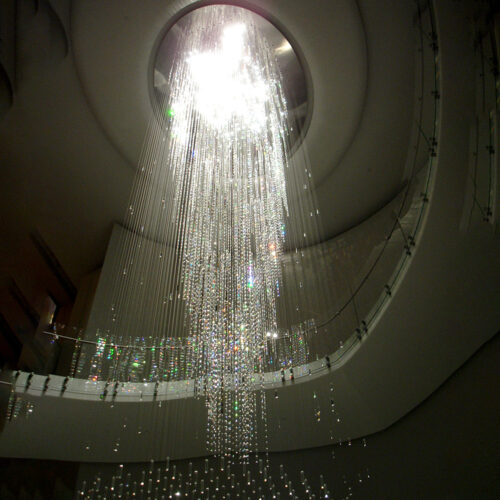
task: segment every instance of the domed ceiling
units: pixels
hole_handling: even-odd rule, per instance
[[[293,41],[304,61],[310,77],[309,96],[312,106],[312,115],[305,142],[318,192],[318,196],[327,238],[332,237],[364,220],[390,201],[402,186],[413,116],[415,47],[412,28],[412,6],[403,2],[390,9],[352,1],[303,3],[286,1],[269,3],[249,2],[247,6],[272,20]],[[76,68],[90,107],[108,137],[133,169],[137,163],[151,111],[152,66],[156,49],[166,28],[191,2],[145,2],[140,5],[120,2],[120,15],[114,2],[103,3],[82,1],[75,2],[72,12],[72,37]]]

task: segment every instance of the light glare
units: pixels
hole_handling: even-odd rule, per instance
[[[243,127],[256,131],[262,128],[266,122],[266,109],[265,105],[269,98],[266,85],[257,68],[253,67],[245,46],[246,28],[244,24],[235,24],[226,27],[223,31],[221,48],[217,50],[193,53],[187,60],[195,90],[194,95],[195,107],[207,122],[217,128],[225,125],[233,119],[237,119]]]

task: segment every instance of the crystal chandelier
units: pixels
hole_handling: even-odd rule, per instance
[[[274,49],[261,34],[253,13],[239,7],[215,5],[191,11],[177,37],[164,93],[155,110],[132,191],[126,220],[127,234],[122,241],[114,271],[114,282],[108,294],[109,305],[96,334],[95,352],[75,350],[79,374],[87,374],[91,380],[157,381],[194,380],[198,394],[205,398],[207,410],[207,451],[213,454],[237,457],[244,462],[257,447],[259,421],[265,421],[266,403],[262,383],[265,372],[303,363],[307,361],[306,333],[315,331],[314,321],[299,309],[304,270],[299,249],[317,238],[317,213],[310,187],[311,176],[307,166],[295,164],[292,153],[293,126]],[[284,299],[286,289],[293,291]]]
[[[210,451],[218,453],[235,452],[246,455],[251,451],[256,408],[254,376],[263,372],[268,333],[277,331],[276,298],[279,294],[282,275],[280,261],[285,235],[284,225],[287,206],[285,171],[287,167],[287,124],[286,103],[280,88],[280,79],[272,53],[258,33],[250,18],[239,10],[214,9],[209,14],[214,20],[207,20],[203,9],[195,13],[193,28],[180,42],[180,53],[187,56],[178,62],[170,82],[171,94],[168,108],[172,114],[169,142],[172,161],[169,166],[176,189],[173,203],[176,225],[182,228],[181,259],[181,278],[183,297],[187,305],[186,319],[191,337],[198,339],[200,357],[196,375],[206,378],[206,391],[209,423]]]

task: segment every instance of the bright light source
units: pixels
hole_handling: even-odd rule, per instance
[[[264,81],[260,74],[260,68],[253,64],[247,47],[245,43],[246,35],[246,27],[242,24],[235,24],[226,27],[223,31],[221,48],[217,50],[192,53],[187,60],[195,89],[195,106],[198,112],[212,125],[217,128],[226,125],[233,119],[237,120],[239,125],[254,131],[260,130],[266,124],[266,103],[270,98]]]

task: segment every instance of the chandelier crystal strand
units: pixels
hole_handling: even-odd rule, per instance
[[[205,396],[208,416],[207,445],[211,453],[241,457],[244,462],[257,447],[258,428],[264,441],[266,402],[261,379],[265,371],[285,369],[308,361],[307,335],[315,330],[311,301],[300,286],[308,273],[314,273],[315,258],[303,259],[302,247],[319,240],[319,228],[310,176],[303,146],[292,154],[293,126],[275,57],[249,11],[231,6],[214,5],[196,10],[183,18],[167,83],[168,90],[158,104],[149,127],[128,207],[122,241],[112,265],[113,282],[107,291],[108,301],[94,330],[95,348],[85,346],[77,371],[95,381],[105,378],[135,381],[166,381],[194,379],[197,396]],[[322,300],[327,293],[315,294]]]
[[[205,380],[208,415],[209,450],[214,453],[235,452],[246,458],[255,448],[256,408],[255,373],[263,373],[268,331],[277,331],[276,299],[282,277],[280,260],[284,244],[283,226],[288,207],[285,179],[287,141],[288,137],[286,103],[280,85],[280,76],[272,52],[259,34],[251,16],[241,9],[216,7],[195,11],[189,29],[185,29],[179,43],[179,58],[171,75],[169,108],[172,117],[168,140],[172,161],[169,166],[175,188],[173,209],[180,232],[181,276],[183,298],[187,305],[186,321],[190,337],[199,339],[198,349],[204,354],[198,374]]]

